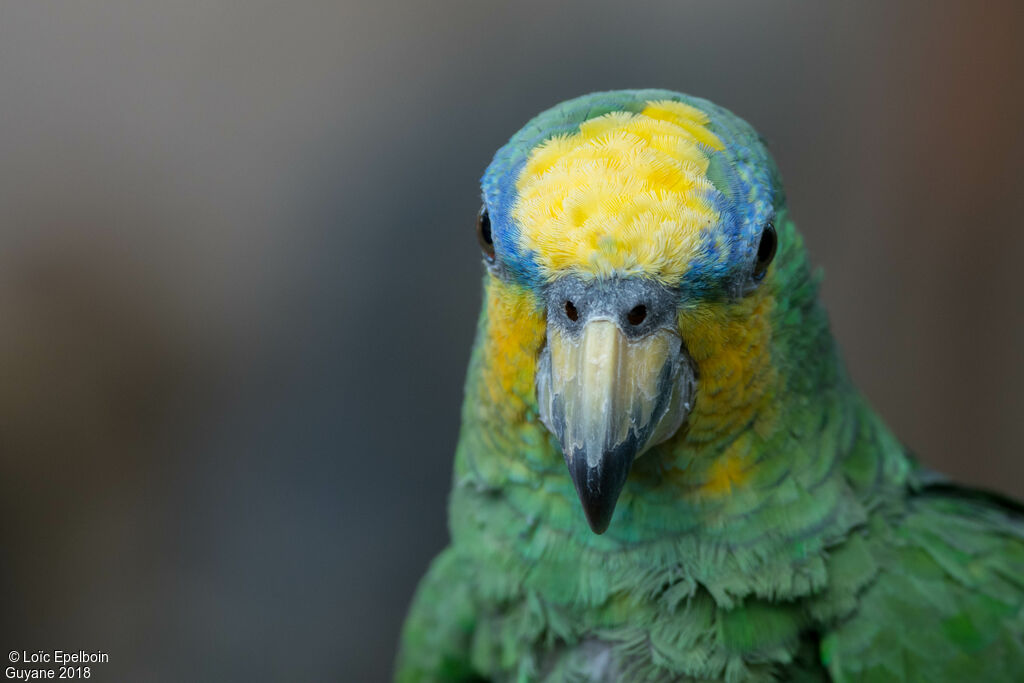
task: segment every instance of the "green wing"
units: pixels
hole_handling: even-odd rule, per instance
[[[892,526],[878,525],[875,550],[881,570],[876,581],[862,594],[856,614],[822,639],[821,657],[835,681],[1024,681],[1024,516],[994,496],[942,484],[923,489],[909,501],[909,514]]]
[[[426,576],[422,579],[403,629],[395,681],[412,683],[436,681],[470,681],[483,680],[473,674],[470,663],[471,640],[477,622],[471,591],[472,582],[464,563],[460,563],[450,547],[440,554],[433,562]]]

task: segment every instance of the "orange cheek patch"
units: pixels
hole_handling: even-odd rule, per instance
[[[693,442],[711,442],[751,427],[761,432],[759,421],[772,419],[772,388],[777,380],[777,371],[772,362],[770,316],[775,301],[761,291],[738,303],[726,306],[710,305],[681,313],[679,321],[680,331],[700,372],[695,408],[689,419],[688,439]],[[722,481],[734,481],[728,469],[720,475]]]
[[[491,404],[510,416],[523,414],[528,406],[535,402],[534,387],[537,360],[545,334],[545,322],[543,312],[535,296],[526,288],[491,278],[486,288],[487,323],[483,373]]]
[[[751,460],[748,456],[750,448],[750,438],[746,435],[740,437],[720,456],[709,467],[706,482],[697,490],[702,496],[715,497],[730,494],[735,487],[742,486],[750,476],[753,466]]]

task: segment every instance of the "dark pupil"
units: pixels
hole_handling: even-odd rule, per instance
[[[763,278],[769,265],[773,259],[776,252],[777,244],[777,237],[773,222],[768,222],[763,231],[758,248],[756,261],[753,272],[753,276],[755,280],[759,280]]]
[[[482,207],[477,218],[477,232],[478,240],[486,258],[490,261],[494,259],[495,253],[491,229],[491,225],[488,212],[486,207]]]

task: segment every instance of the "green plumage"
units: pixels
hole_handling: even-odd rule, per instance
[[[775,214],[780,246],[771,277],[764,281],[777,303],[771,314],[772,358],[780,378],[774,399],[778,415],[771,430],[752,435],[752,477],[724,499],[684,495],[662,475],[676,468],[699,475],[737,436],[694,445],[683,440],[654,448],[635,462],[607,534],[597,536],[587,527],[556,441],[538,420],[533,395],[500,397],[488,383],[487,309],[481,317],[468,377],[449,513],[452,543],[433,563],[419,588],[403,632],[397,675],[398,681],[827,681],[1024,681],[1024,515],[1011,503],[956,487],[918,467],[850,383],[838,357],[798,233],[786,214],[780,191]],[[484,286],[497,286],[489,274]]]

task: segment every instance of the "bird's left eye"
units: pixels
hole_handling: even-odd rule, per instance
[[[493,263],[495,259],[495,251],[491,229],[491,224],[488,212],[486,206],[482,206],[477,217],[477,237],[485,258],[488,263]]]
[[[777,247],[777,236],[773,221],[769,220],[765,226],[762,233],[758,248],[752,275],[754,281],[759,281],[763,279],[769,266],[775,255]]]

